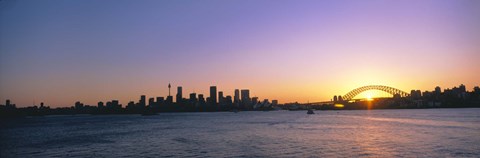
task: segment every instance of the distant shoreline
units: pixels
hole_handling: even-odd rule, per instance
[[[57,116],[114,116],[123,115],[134,116],[132,115],[146,116],[139,113],[122,113],[100,114],[78,113],[74,113],[72,114],[56,114],[34,115],[2,115],[0,118],[5,119],[23,118],[32,117]],[[436,109],[463,109],[476,108],[474,109],[480,108],[480,106],[476,106],[474,107],[450,107],[428,108],[387,108],[365,109],[331,109],[315,110],[318,111],[354,111],[383,110],[418,110],[423,109],[427,110]],[[154,114],[158,115],[165,114],[186,113],[213,113],[222,112],[226,113],[230,112],[234,113],[231,111],[199,111],[195,112],[187,111],[175,111],[173,112],[159,112]],[[307,109],[290,110],[284,109],[280,109],[282,110],[258,110],[238,111],[241,112],[259,112],[280,111],[293,111],[291,112],[300,111],[307,111]]]

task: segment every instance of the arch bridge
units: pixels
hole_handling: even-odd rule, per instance
[[[365,86],[357,88],[351,91],[344,95],[342,99],[345,100],[351,100],[356,96],[361,93],[370,90],[378,90],[386,92],[393,95],[400,95],[400,97],[405,97],[409,96],[409,93],[403,91],[396,88],[391,87],[387,86],[379,85],[367,85],[369,86]]]

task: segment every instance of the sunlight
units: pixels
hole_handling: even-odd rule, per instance
[[[343,108],[345,106],[342,104],[334,104],[334,107],[337,108]]]
[[[376,98],[390,98],[394,96],[386,92],[378,90],[369,90],[364,92],[363,92],[354,97],[354,99],[357,99],[371,101],[375,99]]]
[[[373,99],[372,94],[371,96],[370,94],[366,96],[366,100],[368,101],[372,101]]]

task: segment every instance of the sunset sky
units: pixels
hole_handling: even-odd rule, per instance
[[[168,95],[168,83],[172,83],[172,93],[176,94],[176,86],[183,86],[184,96],[192,92],[208,95],[209,86],[215,85],[227,95],[232,95],[235,88],[250,89],[251,95],[264,99],[278,99],[281,103],[298,101],[303,102],[328,101],[335,95],[343,95],[356,88],[371,84],[391,86],[408,92],[413,89],[432,90],[438,85],[443,89],[465,84],[469,90],[480,84],[480,0],[315,0],[112,0],[0,0],[0,100],[10,99],[20,107],[42,102],[51,107],[70,106],[76,101],[94,105],[99,101],[118,100],[124,105],[131,100],[137,101],[142,94],[152,97]]]

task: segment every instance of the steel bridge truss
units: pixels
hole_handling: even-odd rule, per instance
[[[361,93],[370,90],[380,90],[388,93],[394,95],[399,94],[401,98],[402,97],[406,97],[409,96],[409,93],[403,91],[395,88],[381,85],[368,85],[370,86],[365,86],[357,88],[347,93],[347,94],[341,97],[345,100],[351,100],[356,96]]]

